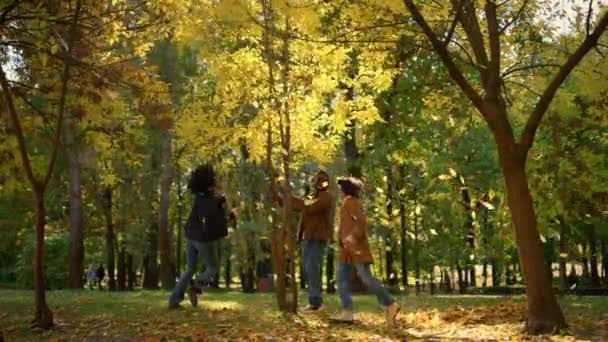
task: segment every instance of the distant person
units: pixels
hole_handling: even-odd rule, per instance
[[[101,290],[102,290],[102,282],[105,276],[105,270],[102,264],[100,264],[96,271],[97,281],[98,289]]]
[[[322,266],[328,241],[332,241],[333,233],[332,213],[334,206],[334,198],[329,189],[329,176],[326,172],[321,170],[314,176],[314,191],[312,199],[308,201],[295,196],[291,197],[292,205],[294,210],[302,213],[300,228],[298,234],[298,239],[302,244],[302,260],[305,274],[308,284],[308,305],[303,309],[306,311],[317,311],[322,309],[322,289],[321,274]],[[281,205],[283,205],[283,198],[275,192],[273,192],[275,200]]]
[[[369,290],[375,294],[379,302],[383,306],[386,321],[389,325],[393,325],[400,308],[393,298],[378,279],[372,276],[369,265],[373,262],[367,235],[367,218],[360,197],[362,185],[358,179],[350,177],[339,179],[338,183],[341,193],[341,199],[340,220],[338,238],[340,250],[338,261],[337,279],[339,295],[342,308],[341,313],[332,317],[333,320],[343,322],[353,322],[352,301],[350,287],[351,274],[354,270]]]
[[[202,288],[208,285],[218,273],[218,247],[217,240],[227,237],[227,223],[226,198],[217,191],[215,173],[211,165],[205,164],[200,166],[192,172],[188,185],[193,197],[192,208],[185,228],[186,242],[186,268],[173,290],[169,299],[169,309],[178,308],[189,284],[189,298],[192,305],[196,306],[198,302],[198,295],[202,293]],[[197,262],[201,258],[205,268],[204,272],[200,273],[198,281],[193,281],[192,277],[196,270]]]
[[[91,263],[89,266],[87,273],[87,277],[89,289],[93,290],[93,287],[97,285],[97,275],[95,265],[94,263]]]

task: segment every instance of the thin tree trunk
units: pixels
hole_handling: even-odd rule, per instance
[[[36,237],[35,260],[34,264],[35,270],[34,274],[35,286],[35,306],[36,310],[34,322],[39,327],[45,329],[51,328],[53,325],[53,315],[46,302],[44,267],[44,250],[45,220],[46,212],[44,202],[44,195],[41,193],[36,193]]]
[[[465,224],[466,234],[466,240],[468,244],[470,251],[474,257],[475,253],[475,234],[474,223],[472,215],[473,211],[469,190],[465,187],[462,191],[462,196],[465,208],[466,216]],[[468,272],[466,276],[467,280],[466,283],[473,287],[477,286],[476,285],[475,264],[475,259],[467,258]]]
[[[127,253],[127,259],[126,264],[128,281],[127,282],[127,289],[130,291],[134,290],[134,288],[136,285],[136,274],[133,263],[133,257],[131,253]]]
[[[488,273],[487,269],[488,267],[488,263],[484,258],[482,272],[482,276],[483,280],[482,287],[485,288],[487,287]]]
[[[419,249],[420,249],[419,242],[418,219],[418,214],[414,210],[414,253],[415,281],[416,294],[418,295],[420,292],[420,280],[421,272],[420,268]],[[414,205],[415,209],[418,205],[417,200],[417,191],[415,188],[414,193]]]
[[[401,273],[402,285],[406,290],[409,286],[408,271],[408,250],[407,229],[407,225],[406,200],[405,193],[403,193],[405,185],[405,170],[402,165],[400,172],[401,172],[402,189],[399,190],[400,210],[400,245]]]
[[[63,127],[65,148],[68,161],[69,175],[70,232],[69,271],[69,287],[73,289],[79,289],[83,288],[84,283],[84,259],[83,226],[83,211],[81,169],[78,146],[75,141],[74,132],[74,128],[69,120],[65,119]]]
[[[590,273],[588,261],[587,252],[588,248],[586,243],[584,242],[582,243],[582,247],[583,253],[581,258],[582,268],[582,276],[585,280],[589,280],[590,278]]]
[[[158,243],[160,258],[160,278],[163,289],[169,290],[173,288],[175,284],[175,274],[171,251],[169,223],[168,217],[169,215],[169,201],[172,173],[171,148],[171,133],[168,129],[162,132],[162,138],[160,151],[162,172],[161,179],[158,224]]]
[[[183,220],[183,201],[182,176],[181,172],[178,167],[176,171],[177,181],[177,197],[178,201],[177,206],[177,237],[176,260],[176,273],[180,275],[182,267],[181,268],[182,262],[181,258],[182,256],[182,242]]]
[[[458,282],[459,293],[463,294],[465,291],[465,284],[463,272],[462,268],[461,268],[459,262],[456,267],[457,270]]]
[[[112,190],[110,187],[106,187],[104,194],[105,203],[106,229],[106,250],[107,262],[108,284],[110,291],[116,291],[115,270],[115,237],[113,217],[112,213],[113,207]]]
[[[608,241],[606,241],[604,237],[602,240],[602,271],[604,279],[604,286],[608,286]]]
[[[158,289],[159,276],[158,265],[157,260],[158,254],[157,241],[158,243],[157,235],[158,231],[156,219],[149,225],[147,251],[144,260],[143,288],[148,289]]]
[[[392,236],[391,222],[393,221],[393,217],[392,210],[393,212],[394,188],[392,170],[390,166],[386,171],[387,179],[387,199],[386,208],[389,225],[387,228],[387,234],[385,238],[385,242],[386,246],[385,251],[385,261],[386,263],[385,268],[386,282],[390,285],[394,285],[397,283],[397,279],[394,268],[394,256],[395,254],[393,241]]]
[[[600,286],[600,279],[598,271],[598,256],[597,243],[598,245],[596,230],[596,226],[592,224],[589,228],[589,235],[590,257],[590,268],[591,284],[594,286]]]
[[[123,245],[119,250],[118,256],[117,269],[117,287],[118,291],[125,291],[127,288],[127,281],[126,283],[127,278],[126,251]]]
[[[560,244],[559,253],[560,251],[559,260],[560,290],[560,292],[565,292],[568,288],[567,270],[566,268],[567,264],[568,250],[568,229],[567,225],[562,216],[558,217],[560,228],[560,234],[559,236],[560,240]]]
[[[231,254],[232,254],[230,241],[226,240],[225,249],[225,265],[224,269],[225,287],[226,289],[230,289],[232,281],[232,271]]]

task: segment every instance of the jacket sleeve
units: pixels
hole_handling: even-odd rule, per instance
[[[332,205],[332,196],[326,191],[319,193],[319,196],[309,203],[305,204],[302,200],[302,211],[311,214],[315,214],[322,211],[330,209]],[[294,206],[295,209],[295,203]]]

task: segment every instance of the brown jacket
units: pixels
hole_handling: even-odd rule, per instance
[[[332,211],[334,204],[334,200],[332,195],[328,190],[320,191],[314,199],[309,202],[297,197],[292,197],[292,201],[293,209],[302,213],[302,217],[300,225],[300,235],[303,240],[308,240],[327,241],[333,239],[333,234]]]
[[[366,216],[363,208],[360,199],[350,196],[346,196],[342,201],[340,213],[339,238],[340,252],[338,261],[341,263],[360,263],[369,264],[373,263],[373,258],[370,249],[367,233],[367,225]]]

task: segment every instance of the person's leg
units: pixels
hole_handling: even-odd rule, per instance
[[[338,290],[341,303],[342,310],[352,310],[352,301],[350,289],[350,278],[352,270],[352,265],[345,263],[338,263],[337,276]]]
[[[350,290],[350,278],[353,268],[351,264],[339,263],[337,271],[337,276],[338,290],[342,308],[341,312],[337,315],[331,317],[330,319],[335,321],[349,323],[353,323],[352,300]]]
[[[319,241],[306,241],[308,248],[307,258],[306,262],[308,265],[307,269],[308,287],[308,297],[309,303],[313,308],[317,308],[322,305],[321,286],[322,288],[321,277],[321,272],[323,259],[325,248],[325,242]]]
[[[200,251],[202,261],[205,267],[204,272],[200,273],[199,277],[200,285],[203,286],[208,286],[217,274],[219,270],[218,253],[218,241],[213,241],[209,242],[199,242],[199,253]]]
[[[359,276],[362,281],[371,292],[375,294],[380,304],[385,307],[389,306],[395,302],[390,294],[378,279],[374,277],[371,273],[369,264],[355,264],[354,266],[356,269]]]
[[[195,242],[190,240],[186,240],[186,268],[180,277],[172,292],[170,296],[169,301],[170,306],[175,306],[179,304],[184,297],[185,290],[191,279],[194,272],[196,268],[198,257],[198,252],[195,245]]]

